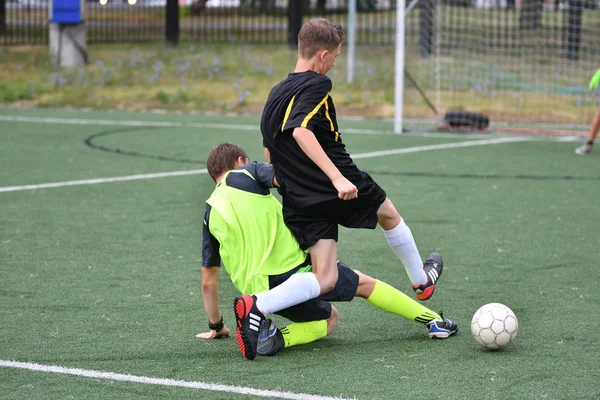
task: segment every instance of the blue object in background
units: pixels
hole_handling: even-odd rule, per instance
[[[51,22],[62,24],[78,24],[82,22],[83,18],[83,9],[81,0],[52,0],[51,9]]]

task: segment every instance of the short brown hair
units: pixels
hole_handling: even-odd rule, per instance
[[[299,55],[305,59],[311,59],[320,50],[324,48],[333,52],[339,47],[344,37],[344,32],[342,26],[331,22],[324,18],[313,18],[308,20],[303,24],[298,36],[298,43]]]
[[[245,160],[249,159],[243,148],[234,144],[225,142],[218,145],[210,151],[207,162],[207,169],[209,174],[214,181],[220,176],[229,170],[233,170],[237,161],[241,157]]]

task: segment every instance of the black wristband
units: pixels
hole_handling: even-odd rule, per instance
[[[214,330],[217,332],[218,332],[223,329],[224,325],[223,317],[221,317],[220,321],[216,323],[211,323],[209,319],[209,321],[208,325],[210,330]]]

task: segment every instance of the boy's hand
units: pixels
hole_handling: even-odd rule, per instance
[[[223,337],[229,337],[230,332],[228,328],[225,326],[219,331],[211,330],[208,332],[200,333],[196,335],[196,338],[203,339],[215,339]]]
[[[600,83],[600,69],[598,69],[591,79],[589,83],[589,88],[592,89],[597,89]]]
[[[343,200],[349,200],[357,198],[358,192],[357,187],[348,180],[344,176],[340,175],[340,176],[333,180],[332,182],[334,186],[338,192],[338,197]]]

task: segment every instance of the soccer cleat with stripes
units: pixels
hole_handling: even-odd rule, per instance
[[[443,270],[443,261],[441,256],[437,253],[431,253],[424,262],[423,268],[428,280],[427,283],[418,286],[412,285],[416,298],[422,301],[429,299],[433,294],[437,280],[441,277]]]
[[[273,356],[282,350],[285,346],[285,342],[282,334],[273,321],[269,319],[264,319],[260,326],[259,335],[257,346],[257,354],[263,356]]]
[[[256,357],[256,353],[260,324],[265,318],[262,312],[256,307],[256,296],[252,295],[243,295],[235,298],[234,303],[234,311],[236,318],[237,331],[236,332],[236,339],[242,354],[247,360],[252,360]]]
[[[452,335],[456,334],[458,330],[458,325],[454,322],[448,319],[441,312],[439,313],[443,320],[435,319],[426,324],[429,330],[428,337],[434,339],[443,339],[447,338]]]

